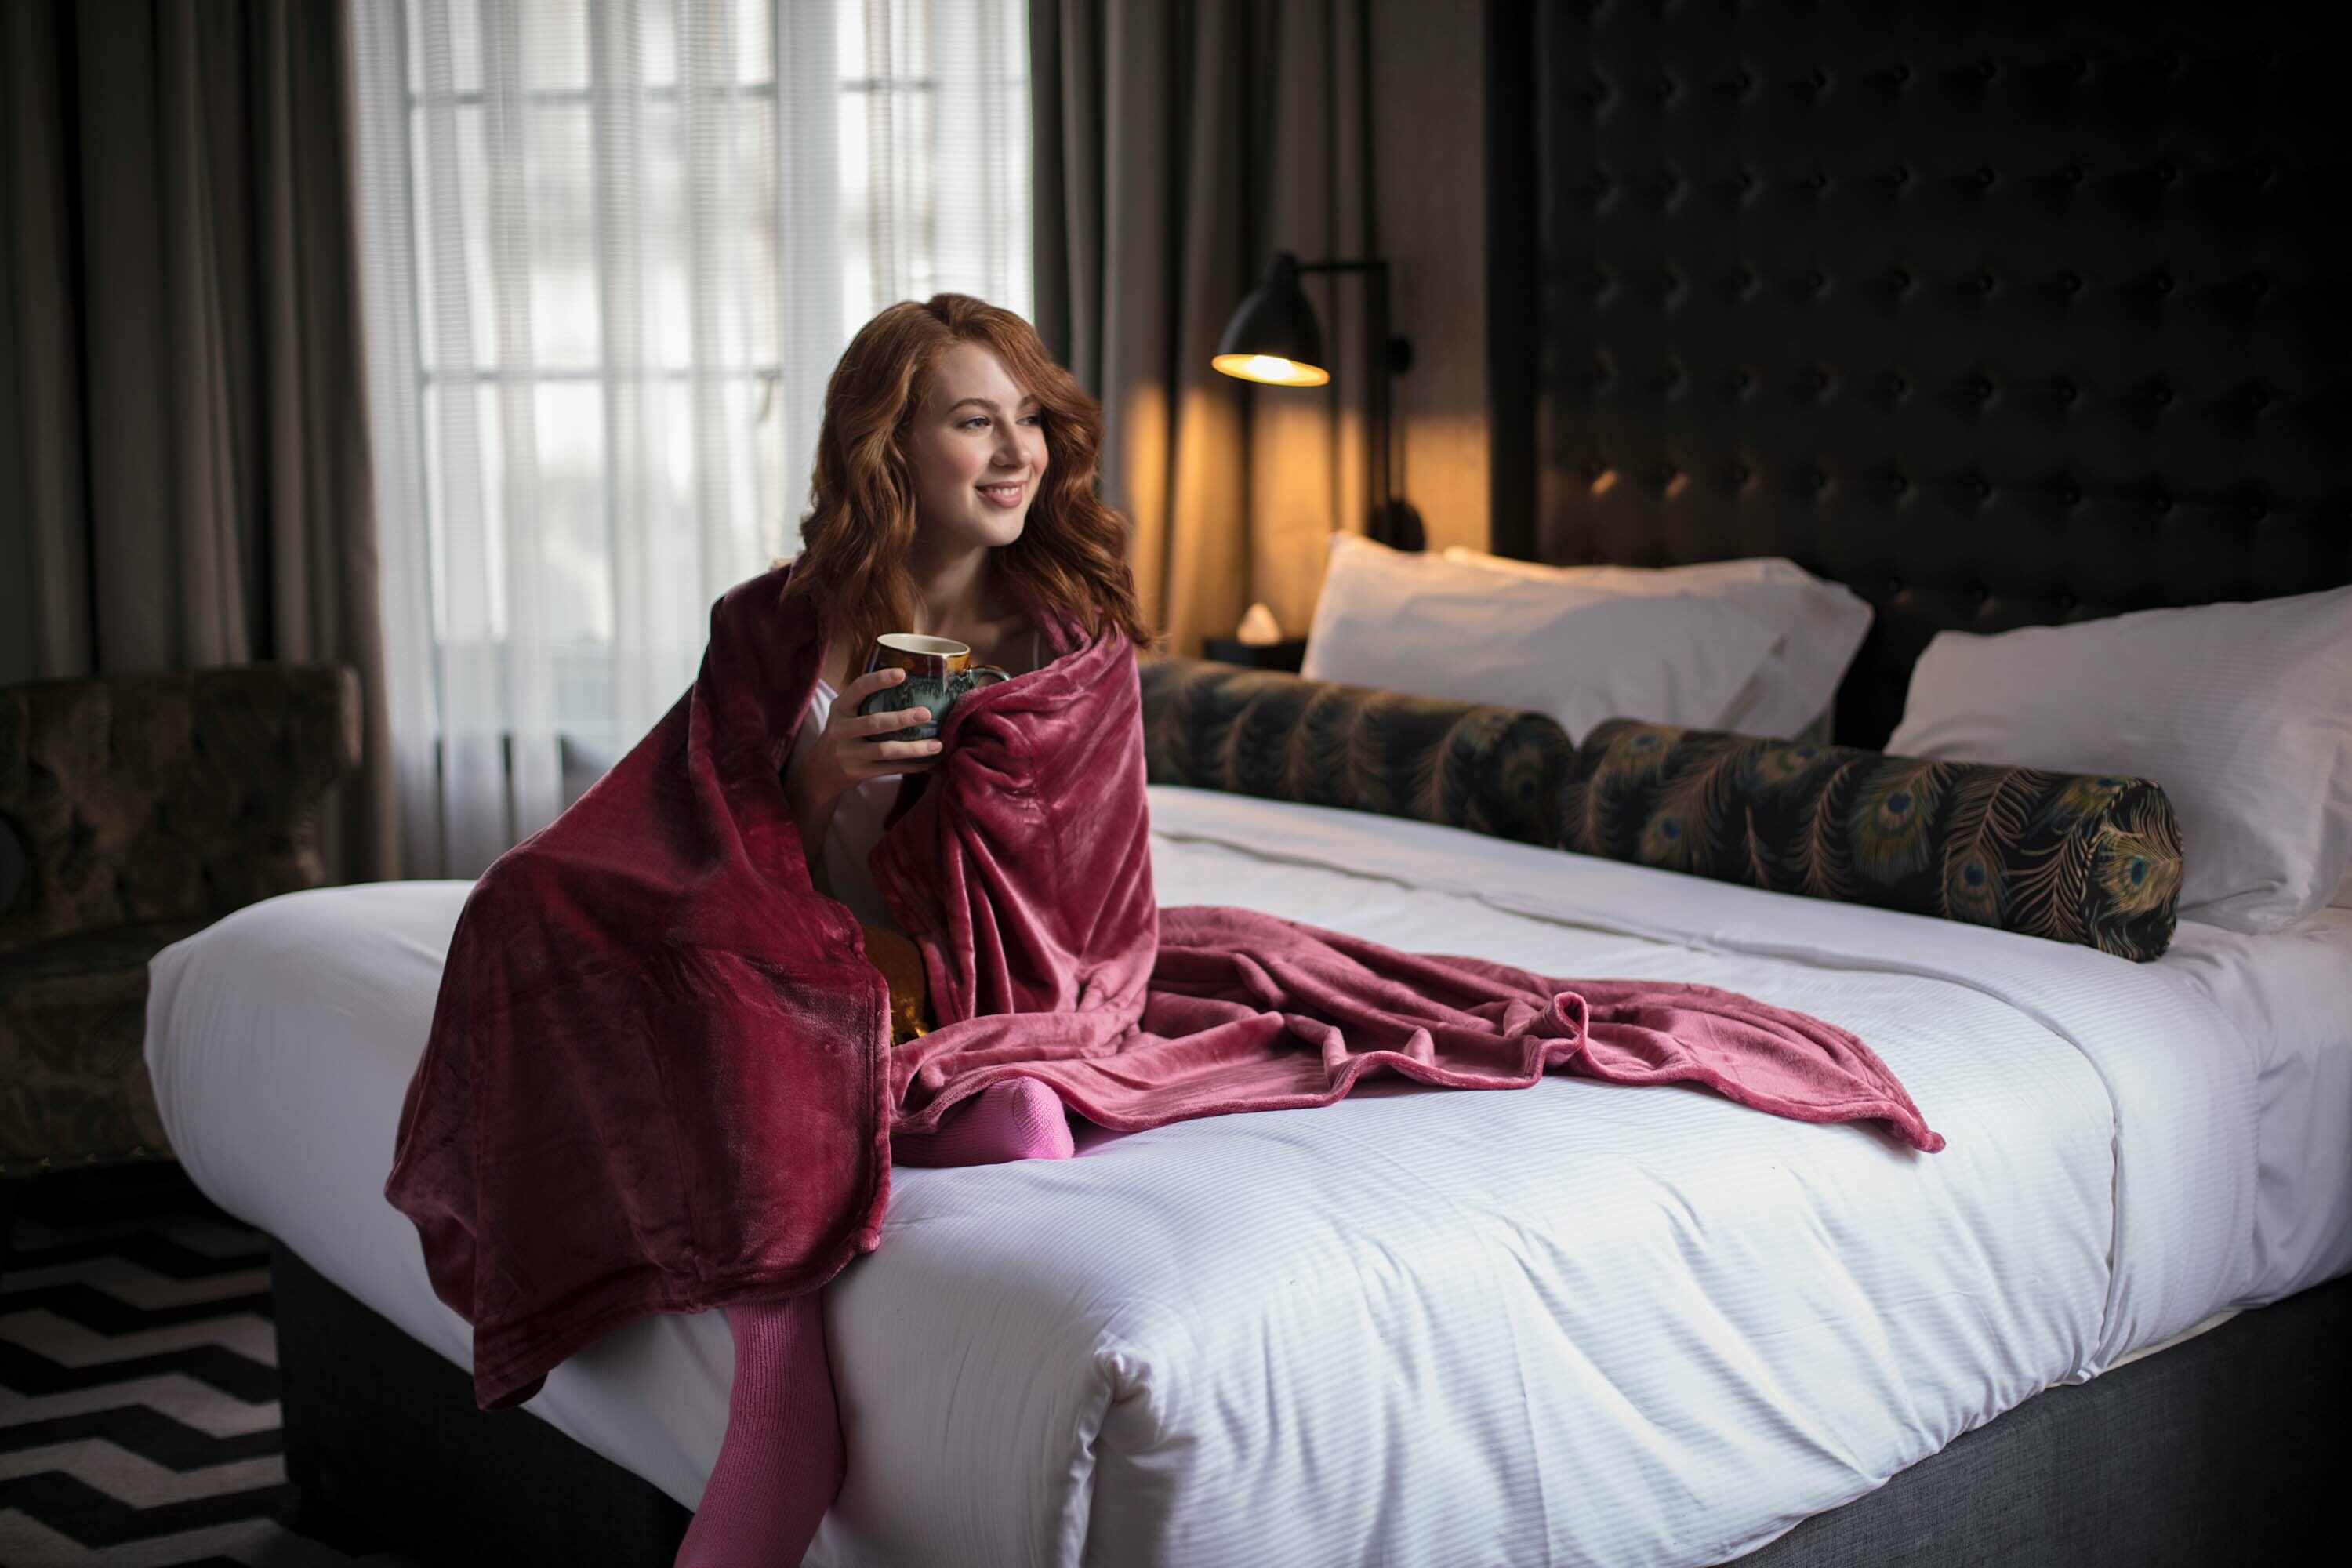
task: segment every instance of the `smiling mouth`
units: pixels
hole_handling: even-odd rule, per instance
[[[1018,500],[1025,493],[1026,480],[1004,485],[984,485],[978,488],[982,494],[1000,504],[1011,504]]]

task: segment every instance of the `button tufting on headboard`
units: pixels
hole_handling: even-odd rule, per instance
[[[26,853],[14,825],[5,816],[0,816],[0,913],[11,909],[24,883],[27,860]]]
[[[2339,216],[2352,151],[2336,52],[2299,6],[1991,0],[1967,8],[1887,7],[1879,0],[1763,0],[1733,7],[1490,0],[1490,100],[1489,301],[1496,548],[1542,560],[1662,563],[1775,552],[1854,586],[1879,616],[1839,701],[1839,737],[1874,745],[1894,727],[1917,651],[1945,626],[1984,631],[2162,605],[2295,593],[2352,581],[2352,247]]]

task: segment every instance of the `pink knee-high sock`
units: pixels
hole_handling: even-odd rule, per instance
[[[737,1352],[727,1430],[704,1496],[676,1558],[676,1568],[772,1568],[800,1563],[843,1479],[845,1464],[834,1386],[824,1344],[820,1292],[809,1292],[781,1302],[740,1302],[725,1309]],[[912,1165],[945,1166],[1073,1156],[1074,1143],[1059,1097],[1034,1079],[1014,1079],[992,1086],[949,1114],[940,1133],[894,1140],[894,1157]]]
[[[1060,1098],[1047,1085],[1030,1078],[1014,1078],[997,1082],[948,1112],[939,1131],[929,1135],[901,1135],[892,1139],[895,1162],[912,1166],[957,1166],[1033,1159],[1064,1159],[1074,1155],[1074,1142]]]
[[[800,1563],[844,1477],[845,1457],[823,1328],[822,1294],[814,1290],[782,1301],[740,1302],[724,1309],[737,1351],[727,1428],[708,1487],[676,1559],[676,1568],[790,1568]]]

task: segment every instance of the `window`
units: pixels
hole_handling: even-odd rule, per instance
[[[452,869],[470,870],[562,807],[563,755],[608,757],[652,724],[691,679],[712,599],[796,546],[826,377],[853,331],[886,302],[959,289],[1027,314],[1031,286],[1025,5],[1016,0],[377,0],[356,14],[362,233],[393,717],[410,819]]]

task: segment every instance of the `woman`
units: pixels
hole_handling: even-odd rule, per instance
[[[868,930],[868,947],[893,982],[894,1008],[921,972],[866,866],[908,780],[935,768],[943,742],[877,739],[932,717],[927,708],[860,715],[863,700],[906,678],[895,668],[858,673],[876,636],[896,631],[940,637],[970,646],[975,661],[1022,675],[1039,667],[1045,646],[1032,611],[1078,623],[1091,637],[1114,627],[1138,646],[1150,646],[1125,556],[1125,521],[1094,494],[1100,410],[1020,316],[962,294],[940,294],[921,304],[905,300],[880,312],[851,342],[828,384],[808,517],[785,598],[809,598],[827,629],[827,648],[810,706],[795,735],[784,776],[787,796],[816,886],[845,904]],[[900,1148],[905,1163],[941,1165],[1068,1155],[1072,1143],[1059,1101],[1046,1086],[1024,1079],[991,1088],[937,1135]]]
[[[868,929],[867,945],[899,993],[920,971],[887,955],[910,952],[868,870],[868,858],[904,789],[937,765],[943,742],[877,739],[931,716],[923,709],[859,715],[864,700],[905,678],[896,668],[859,673],[876,635],[905,630],[953,639],[1018,677],[1044,662],[1043,616],[1150,644],[1125,557],[1125,523],[1093,493],[1100,411],[1020,317],[967,296],[944,294],[885,309],[852,340],[828,385],[803,543],[784,594],[809,598],[827,633],[820,676],[785,764],[785,791],[815,885],[846,905]],[[843,1462],[823,1339],[820,1293],[726,1309],[738,1358],[725,1441],[678,1562],[696,1566],[799,1562],[841,1480]],[[901,1162],[940,1165],[1069,1156],[1073,1143],[1060,1100],[1045,1084],[1016,1078],[982,1091],[933,1136],[900,1143]]]
[[[1091,495],[1097,412],[1014,317],[948,295],[886,311],[849,348],[829,393],[804,555],[721,597],[696,683],[657,727],[556,823],[502,857],[476,886],[452,939],[432,1032],[404,1106],[386,1197],[415,1224],[436,1293],[473,1325],[476,1401],[491,1409],[530,1399],[566,1357],[645,1315],[724,1308],[737,1351],[728,1429],[679,1560],[695,1567],[798,1562],[840,1485],[845,1462],[824,1338],[821,1287],[881,1238],[894,1162],[968,1163],[1070,1152],[1064,1101],[1100,1126],[1136,1131],[1197,1116],[1335,1103],[1367,1074],[1395,1073],[1439,1089],[1527,1089],[1555,1069],[1624,1083],[1703,1082],[1727,1097],[1802,1120],[1885,1119],[1923,1151],[1941,1143],[1868,1047],[1831,1026],[1702,986],[1557,979],[1478,961],[1410,954],[1244,909],[1157,904],[1135,647],[1144,641],[1115,516]],[[1020,673],[958,704],[933,748],[877,738],[907,718],[859,719],[856,706],[890,679],[856,673],[873,635],[896,630],[949,634]],[[940,1026],[916,1039],[895,1029],[881,926],[895,910],[915,931]]]
[[[913,631],[968,644],[976,660],[1019,674],[1037,668],[1043,647],[1031,610],[1056,613],[1095,634],[1114,626],[1140,647],[1150,644],[1125,557],[1125,523],[1093,493],[1100,411],[1020,317],[967,296],[947,294],[885,309],[849,344],[828,385],[804,543],[785,594],[813,599],[830,633],[815,698],[794,742],[786,791],[820,884],[872,927],[894,925],[865,867],[905,778],[935,767],[940,742],[880,742],[874,737],[929,717],[927,710],[858,716],[864,699],[904,678],[896,668],[857,674],[877,634]]]

